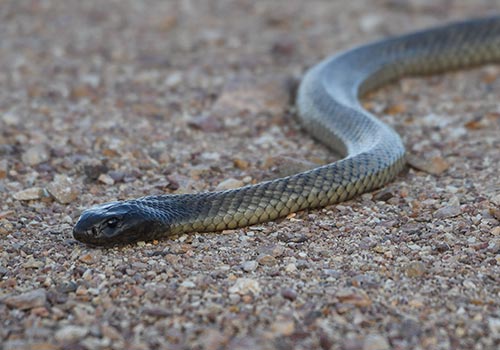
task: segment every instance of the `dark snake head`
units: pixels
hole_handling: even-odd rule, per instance
[[[147,241],[166,233],[169,229],[168,225],[159,221],[157,217],[148,214],[143,205],[135,201],[125,201],[123,202],[112,202],[99,205],[83,211],[73,230],[73,235],[76,240],[89,244],[96,245],[111,245],[124,244],[142,240]]]

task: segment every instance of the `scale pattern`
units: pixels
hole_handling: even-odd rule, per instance
[[[227,191],[192,194],[152,196],[100,206],[86,210],[75,227],[74,232],[76,238],[87,243],[102,244],[127,241],[156,239],[180,232],[213,231],[236,228],[272,220],[303,209],[322,207],[343,201],[364,192],[380,187],[395,177],[404,166],[405,149],[397,133],[361,107],[359,97],[368,92],[403,76],[430,74],[500,61],[500,16],[485,19],[470,20],[380,41],[359,47],[326,59],[308,71],[299,88],[297,99],[299,119],[304,128],[317,139],[344,156],[342,160],[291,176]],[[129,238],[114,234],[108,239],[101,237],[95,227],[125,207],[134,211],[134,216],[144,218],[150,229],[135,229]]]

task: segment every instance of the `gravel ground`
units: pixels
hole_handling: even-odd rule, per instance
[[[295,123],[292,94],[304,70],[326,55],[367,41],[455,19],[488,14],[500,7],[500,2],[492,0],[459,2],[422,0],[310,1],[193,0],[165,1],[30,1],[1,1],[0,12],[0,335],[2,349],[344,349],[496,349],[500,344],[500,151],[500,66],[490,66],[428,78],[406,79],[366,97],[364,104],[401,132],[410,155],[410,168],[384,189],[323,210],[301,212],[279,221],[223,233],[194,234],[109,249],[90,248],[72,239],[71,229],[82,209],[98,203],[156,193],[179,193],[230,187],[257,182],[335,159],[324,147],[313,142]]]

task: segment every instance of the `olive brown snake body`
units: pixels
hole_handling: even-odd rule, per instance
[[[275,219],[300,210],[321,207],[342,201],[364,192],[380,187],[395,177],[404,165],[405,149],[397,133],[361,107],[359,97],[377,87],[404,76],[436,73],[483,64],[500,60],[500,16],[459,22],[435,28],[380,41],[353,49],[326,59],[309,70],[300,84],[296,102],[301,123],[315,138],[345,156],[342,160],[290,176],[226,191],[191,194],[151,196],[99,205],[84,211],[72,231],[76,239],[89,244],[106,245],[156,239],[183,232],[195,232],[216,231],[246,226]]]

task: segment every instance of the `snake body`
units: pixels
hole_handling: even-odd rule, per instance
[[[350,198],[356,195],[379,187],[393,179],[404,166],[405,151],[402,141],[396,132],[360,106],[359,97],[389,82],[404,76],[435,73],[483,64],[500,60],[500,16],[454,23],[365,45],[328,58],[313,67],[307,72],[300,85],[296,102],[299,119],[304,127],[316,138],[345,157],[338,161],[290,176],[226,191],[152,196],[103,204],[84,210],[73,230],[75,239],[90,244],[105,245],[157,239],[184,232],[205,232],[242,227],[272,220],[300,210],[327,206]]]

